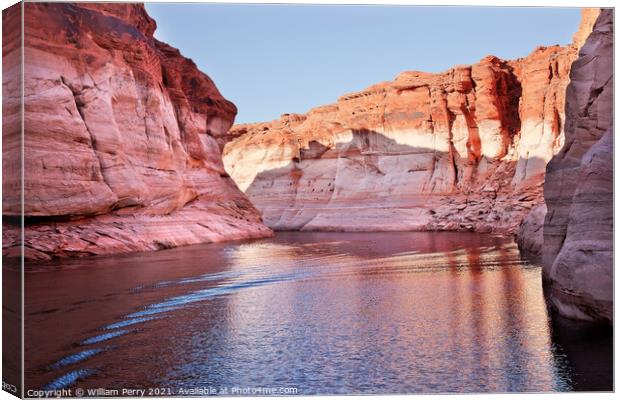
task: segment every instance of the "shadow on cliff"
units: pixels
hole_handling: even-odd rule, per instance
[[[394,171],[394,166],[388,169],[381,161],[379,157],[394,156],[408,157],[405,173],[413,175],[427,173],[426,179],[430,182],[436,181],[435,172],[438,163],[442,164],[440,168],[446,168],[451,187],[460,179],[456,160],[447,152],[440,152],[431,148],[415,147],[401,143],[380,133],[370,130],[352,130],[349,141],[336,142],[329,147],[316,140],[311,140],[303,147],[293,141],[284,146],[292,146],[296,151],[287,164],[282,167],[260,170],[260,165],[254,166],[259,171],[244,192],[263,214],[263,219],[273,230],[300,230],[310,221],[303,217],[294,219],[294,223],[289,224],[285,227],[272,226],[266,213],[266,208],[285,208],[292,212],[302,211],[309,208],[311,204],[329,204],[336,199],[345,201],[349,200],[361,205],[394,200],[395,196],[390,197],[380,196],[375,193],[365,193],[363,181],[370,182],[376,180],[376,188],[381,186],[381,181],[387,175]],[[418,154],[418,161],[412,162],[410,157]],[[348,191],[340,191],[342,184],[348,187]],[[315,168],[312,162],[323,163]]]
[[[249,195],[261,191],[260,182],[269,177],[290,175],[292,183],[301,177],[301,170],[304,162],[311,160],[326,159],[333,159],[335,163],[340,159],[365,158],[367,162],[363,164],[368,168],[366,174],[373,174],[386,175],[372,160],[372,157],[418,154],[433,154],[435,161],[449,156],[448,152],[439,152],[431,148],[415,147],[400,143],[378,132],[370,130],[353,130],[351,140],[347,142],[337,142],[333,148],[324,145],[317,140],[310,140],[307,147],[300,148],[298,152],[287,165],[277,168],[262,170],[255,176],[252,182],[244,192]],[[458,181],[458,171],[455,162],[449,166],[455,176],[455,181]],[[408,173],[422,171],[427,169],[408,169]]]
[[[518,188],[520,194],[543,183],[546,160],[539,157],[506,161],[490,161],[480,154],[476,155],[470,151],[467,157],[461,157],[452,144],[449,152],[439,151],[432,148],[404,144],[373,130],[353,130],[351,141],[337,143],[332,149],[316,140],[311,140],[306,147],[301,148],[288,164],[282,167],[260,170],[260,165],[252,166],[259,171],[245,191],[253,202],[259,197],[267,199],[266,192],[274,187],[266,184],[275,178],[289,181],[288,186],[292,189],[286,194],[291,201],[296,195],[297,186],[303,175],[303,170],[307,161],[332,159],[335,164],[341,159],[345,159],[360,170],[367,176],[373,175],[378,177],[386,175],[379,164],[379,157],[396,156],[421,155],[419,162],[410,162],[406,172],[412,174],[419,172],[428,172],[428,185],[420,189],[427,193],[449,196],[468,196],[474,194],[495,178],[496,188],[503,193],[510,193],[511,184],[506,185],[498,180],[511,180],[518,174],[525,174],[526,169],[539,171],[520,184]],[[320,176],[321,180],[331,179],[332,183],[328,188],[312,187],[311,192],[324,197],[335,190],[335,172],[333,176]],[[381,198],[373,198],[372,194],[363,194],[352,197],[363,202],[378,202]],[[274,197],[274,201],[281,200]]]

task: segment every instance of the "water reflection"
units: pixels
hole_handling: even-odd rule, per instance
[[[563,391],[586,387],[576,385],[574,360],[579,363],[582,357],[568,357],[551,329],[542,294],[539,268],[522,260],[512,242],[488,235],[445,233],[330,234],[310,233],[283,233],[269,240],[189,247],[148,254],[69,261],[32,268],[26,276],[26,384],[28,388],[90,387],[112,389],[122,387],[296,387],[301,394],[546,391]],[[601,356],[597,370],[581,381],[599,382],[597,389],[611,388],[611,360]]]

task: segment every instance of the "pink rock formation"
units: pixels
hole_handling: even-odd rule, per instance
[[[24,135],[24,210],[26,219],[25,252],[27,257],[42,258],[148,250],[205,242],[265,236],[272,233],[261,223],[259,214],[226,173],[221,160],[221,152],[236,113],[236,107],[221,96],[213,82],[177,50],[153,37],[156,25],[141,5],[113,3],[26,3],[24,15],[24,84],[25,106]],[[8,216],[21,214],[19,195],[3,202],[3,215]],[[15,254],[16,229],[4,232],[4,254]],[[20,184],[9,180],[3,182],[5,190]],[[5,151],[15,151],[14,146],[4,147]],[[14,84],[5,79],[4,85]]]
[[[565,146],[549,163],[544,188],[544,195],[548,210],[544,223],[543,267],[543,277],[548,284],[551,303],[562,315],[578,319],[613,321],[613,311],[613,9],[604,9],[599,15],[592,31],[579,52],[579,58],[573,63],[570,74],[571,82],[567,89],[566,110]]]
[[[279,230],[336,230],[341,231],[412,230],[463,230],[513,232],[530,209],[542,201],[542,187],[546,164],[563,145],[565,89],[568,83],[569,68],[577,53],[575,45],[536,48],[528,57],[506,62],[490,55],[472,66],[457,66],[443,73],[403,72],[393,81],[378,84],[360,92],[342,96],[337,103],[312,109],[305,115],[285,114],[277,121],[234,126],[231,132],[236,138],[224,148],[224,165],[235,181],[261,211],[266,225]]]

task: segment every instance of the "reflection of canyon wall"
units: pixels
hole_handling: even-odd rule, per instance
[[[155,249],[201,242],[269,235],[269,230],[262,225],[258,213],[225,172],[220,155],[236,113],[235,106],[223,98],[212,81],[178,51],[153,37],[156,25],[140,4],[75,4],[27,3],[25,7],[24,72],[25,115],[24,126],[25,179],[24,184],[24,210],[27,224],[25,236],[26,256],[47,258],[48,254],[65,255],[93,254]],[[5,198],[2,211],[5,216],[20,215],[19,191],[14,191],[15,198]],[[4,233],[5,254],[17,254],[17,249],[6,248],[14,243],[16,230]],[[17,183],[5,180],[5,192]]]
[[[543,270],[544,278],[548,282],[551,304],[561,313],[567,316],[580,319],[601,319],[611,321],[613,301],[613,10],[602,10],[593,29],[580,51],[579,57],[572,65],[570,75],[571,82],[567,89],[566,100],[566,111],[565,146],[547,165],[547,177],[544,187],[544,195],[548,210],[544,222],[544,241],[542,246]]]
[[[343,96],[334,104],[318,107],[303,115],[285,114],[277,121],[235,126],[231,133],[239,137],[228,144],[224,151],[224,161],[227,171],[261,211],[266,224],[277,230],[415,230],[432,229],[512,232],[531,208],[542,201],[542,187],[546,163],[563,146],[564,112],[564,96],[570,66],[578,51],[574,44],[566,46],[539,47],[525,58],[506,61],[490,56],[471,66],[458,66],[443,73],[403,72],[394,81],[377,84],[363,91]]]

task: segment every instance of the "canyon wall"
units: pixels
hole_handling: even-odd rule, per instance
[[[541,216],[528,218],[522,229],[530,229],[533,224],[543,225],[543,238],[540,246],[543,264],[543,277],[547,285],[549,302],[561,314],[575,319],[612,321],[613,317],[613,79],[613,10],[605,9],[600,12],[592,31],[582,46],[577,59],[571,67],[570,80],[566,96],[566,112],[565,145],[547,166],[547,176],[544,186],[544,198],[548,209],[543,224]]]
[[[261,211],[266,224],[276,230],[379,231],[384,230],[459,230],[512,233],[531,209],[542,202],[542,188],[546,164],[563,145],[565,91],[570,67],[577,54],[577,43],[565,46],[539,47],[525,58],[507,61],[489,55],[474,65],[458,66],[441,73],[403,72],[392,81],[372,86],[363,91],[342,96],[336,103],[311,109],[307,114],[284,114],[279,120],[263,123],[236,125],[230,132],[236,138],[225,146],[224,165],[238,185]]]
[[[261,223],[260,215],[223,169],[221,154],[236,113],[236,107],[221,95],[212,81],[176,49],[153,38],[156,25],[140,4],[102,3],[25,3],[24,10],[24,176],[23,188],[25,225],[24,251],[27,258],[47,259],[53,256],[74,256],[148,250],[205,242],[266,236],[272,232]],[[3,214],[8,222],[21,214],[19,191],[11,191],[18,183],[6,178],[3,184],[5,193],[15,193],[4,197]],[[3,254],[8,256],[20,254],[18,228],[3,230]],[[15,146],[4,146],[3,160],[8,163]],[[3,86],[15,84],[5,79]],[[8,48],[5,53],[20,50]]]

